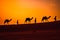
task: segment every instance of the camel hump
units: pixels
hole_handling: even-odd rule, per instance
[[[30,18],[26,18],[25,21],[30,20]]]
[[[29,17],[25,19],[31,19]]]
[[[32,20],[34,18],[32,17],[33,18],[28,17],[27,16],[26,20]]]
[[[7,19],[6,18],[4,22],[9,20]]]

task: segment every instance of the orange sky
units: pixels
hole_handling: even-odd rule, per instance
[[[60,19],[59,16],[60,18],[59,14],[60,15],[57,11],[56,8],[57,6],[55,2],[46,2],[38,0],[0,0],[0,24],[3,24],[3,22],[5,19],[9,19],[12,18],[13,20],[9,23],[11,24],[15,24],[17,19],[18,19],[20,24],[24,23],[24,21],[26,17],[31,17],[29,18],[34,17],[35,18],[36,17],[37,18],[37,22],[40,22],[42,17],[45,16],[52,16],[50,20],[49,18],[49,21],[53,21],[54,16],[58,16],[57,19]],[[31,21],[34,22],[34,19]]]

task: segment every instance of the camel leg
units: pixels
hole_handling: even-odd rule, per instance
[[[27,21],[25,21],[24,24],[27,24]]]
[[[50,22],[48,20],[45,21]]]
[[[48,22],[50,21],[46,20],[44,21]]]
[[[6,22],[7,21],[4,21],[4,25]]]
[[[27,22],[24,23],[27,24]]]
[[[29,20],[29,25],[31,23]]]
[[[47,20],[44,21],[47,22]]]
[[[45,20],[40,21],[43,23],[44,21]]]
[[[9,24],[8,21],[7,24]]]
[[[5,22],[4,23],[5,25]]]

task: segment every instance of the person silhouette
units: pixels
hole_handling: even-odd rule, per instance
[[[36,23],[36,17],[35,19],[35,25]]]
[[[55,15],[54,20],[57,21],[57,16],[56,17]]]
[[[18,21],[17,19],[17,23],[18,25]]]

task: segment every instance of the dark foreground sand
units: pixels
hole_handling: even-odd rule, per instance
[[[0,35],[0,40],[60,40],[60,32],[58,31],[53,31],[55,30],[51,31],[52,30],[48,31],[39,31],[41,30],[35,32],[31,31],[19,32],[1,32]]]
[[[60,40],[60,21],[57,22],[45,23],[33,24],[31,24],[25,25],[26,24],[22,25],[0,25],[0,40]]]

